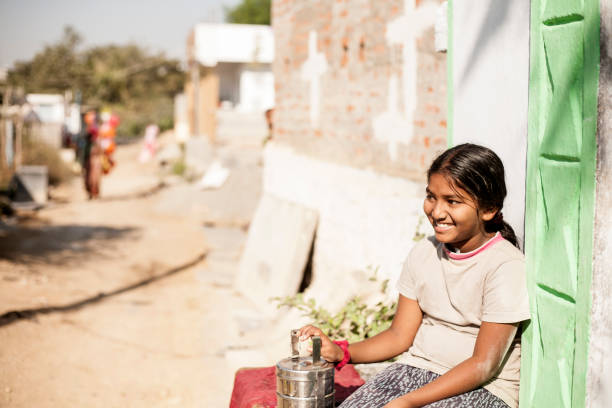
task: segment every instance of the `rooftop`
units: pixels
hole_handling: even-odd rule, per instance
[[[265,25],[232,24],[198,23],[193,30],[195,51],[194,53],[196,60],[205,66],[214,67],[220,62],[239,63],[272,63],[274,56],[274,40],[272,27]]]

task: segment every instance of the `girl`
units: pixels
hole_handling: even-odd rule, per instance
[[[504,222],[501,211],[506,193],[503,164],[497,155],[487,148],[472,144],[462,144],[448,150],[435,159],[427,173],[428,181],[423,208],[436,235],[418,243],[409,254],[398,282],[399,298],[397,310],[390,328],[371,338],[349,345],[344,341],[333,342],[316,327],[306,326],[300,329],[302,340],[317,334],[322,338],[322,356],[329,361],[361,363],[384,361],[401,354],[399,361],[381,372],[349,397],[340,408],[406,407],[518,407],[520,356],[520,335],[517,329],[521,322],[530,318],[525,278],[524,259],[512,228]]]

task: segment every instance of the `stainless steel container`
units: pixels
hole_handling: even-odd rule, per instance
[[[334,398],[335,394],[334,385],[334,365],[320,358],[321,340],[318,336],[312,337],[313,347],[312,357],[299,357],[297,344],[298,342],[296,329],[291,331],[291,348],[292,356],[280,361],[276,366],[277,388],[277,408],[331,408],[335,406]]]

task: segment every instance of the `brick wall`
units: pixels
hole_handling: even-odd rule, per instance
[[[385,174],[423,181],[425,171],[433,156],[446,147],[446,54],[434,51],[434,18],[428,13],[428,24],[413,36],[412,58],[406,59],[404,45],[390,42],[387,33],[390,23],[401,18],[409,11],[407,27],[418,24],[423,18],[417,13],[423,8],[436,9],[438,0],[423,1],[416,0],[416,10],[406,10],[413,5],[400,0],[381,1],[369,0],[274,0],[272,11],[273,24],[276,46],[274,66],[276,101],[274,138],[278,143],[292,147],[299,153],[327,161],[359,168],[369,168]],[[318,125],[313,125],[310,116],[312,101],[309,81],[303,78],[302,69],[309,56],[309,40],[311,31],[316,32],[316,50],[325,57],[327,68],[320,76],[320,109]],[[392,111],[405,112],[407,101],[411,104],[411,114],[405,115],[407,130],[400,134],[401,141],[393,152],[393,142],[385,141],[385,127],[400,128],[401,123],[394,127],[393,117],[385,117],[384,112]],[[415,75],[406,81],[406,71],[414,63]],[[376,130],[374,125],[377,118],[382,130]]]

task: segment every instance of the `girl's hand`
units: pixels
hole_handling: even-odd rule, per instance
[[[337,345],[330,340],[320,329],[316,327],[311,325],[307,325],[299,329],[298,333],[299,339],[302,341],[310,338],[313,336],[319,336],[321,339],[321,355],[326,361],[331,362],[335,362],[340,361],[344,358],[344,353],[342,349]]]

